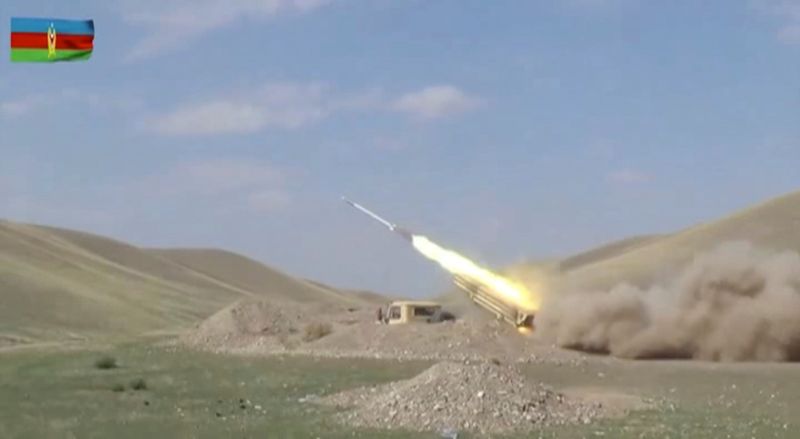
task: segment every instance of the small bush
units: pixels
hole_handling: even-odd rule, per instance
[[[122,384],[115,384],[112,388],[111,390],[114,392],[124,392],[125,390],[125,386]]]
[[[285,333],[280,333],[278,336],[278,340],[281,345],[285,348],[291,350],[296,348],[300,342],[299,340],[291,338],[289,334]]]
[[[325,337],[333,332],[332,326],[328,323],[312,323],[305,326],[304,330],[303,339],[305,342],[309,342]]]
[[[146,381],[142,378],[138,378],[131,381],[130,385],[131,389],[138,391],[139,390],[144,390],[148,389]]]
[[[113,369],[118,367],[117,360],[113,357],[109,356],[105,356],[96,360],[94,364],[96,368],[101,369]]]

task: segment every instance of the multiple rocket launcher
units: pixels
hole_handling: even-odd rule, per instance
[[[477,267],[470,261],[465,259],[471,266],[476,268],[481,276],[470,274],[469,269],[465,272],[449,269],[443,261],[436,260],[452,273],[454,284],[466,293],[473,302],[502,320],[516,327],[521,331],[528,331],[533,329],[534,314],[533,310],[527,309],[514,301],[507,291],[497,291],[513,285],[505,279]],[[415,244],[415,238],[430,243],[427,239],[420,235],[415,235],[406,229],[386,220],[365,207],[342,196],[343,201],[378,222],[414,245],[417,250],[422,250]],[[488,272],[491,276],[492,282],[484,281]],[[428,254],[422,253],[430,258],[435,259]],[[499,286],[497,280],[501,281]]]

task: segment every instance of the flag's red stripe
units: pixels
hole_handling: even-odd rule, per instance
[[[11,40],[10,42],[11,48],[22,48],[45,49],[48,47],[46,33],[16,33],[11,33]],[[84,35],[56,34],[56,49],[88,50],[93,48],[93,35]]]

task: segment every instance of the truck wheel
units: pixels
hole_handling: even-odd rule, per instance
[[[453,314],[446,311],[440,311],[435,313],[432,317],[428,319],[429,322],[440,323],[446,321],[455,320],[455,316]]]

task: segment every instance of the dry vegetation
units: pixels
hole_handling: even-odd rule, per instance
[[[308,324],[304,327],[302,339],[306,342],[311,342],[322,338],[332,333],[334,329],[330,323],[325,323],[315,322]]]

